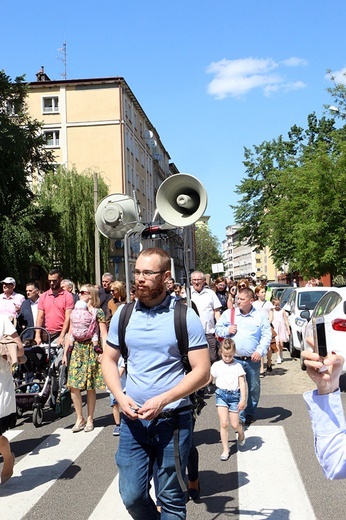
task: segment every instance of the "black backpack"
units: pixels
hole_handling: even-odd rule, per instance
[[[187,310],[187,305],[177,300],[174,309],[174,327],[180,353],[181,353],[183,366],[186,373],[190,372],[191,368],[188,357],[188,348],[189,344],[186,320]],[[125,367],[125,371],[127,374],[127,368],[128,350],[125,341],[125,336],[126,328],[136,302],[134,301],[124,305],[120,313],[118,328],[118,341],[121,354],[124,360]],[[199,390],[190,395],[191,400],[195,417],[200,414],[201,411],[206,404],[203,398],[203,390]]]

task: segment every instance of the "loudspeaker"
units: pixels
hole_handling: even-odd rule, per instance
[[[207,194],[203,186],[199,180],[193,176],[188,174],[181,173],[175,174],[165,180],[160,186],[157,192],[156,199],[156,206],[163,220],[168,223],[176,227],[185,227],[195,223],[203,214],[207,205]]]
[[[101,200],[97,208],[95,215],[95,219],[96,225],[101,234],[108,238],[115,239],[123,239],[126,233],[134,228],[138,221],[138,217],[136,209],[136,205],[134,199],[123,194],[112,194]]]

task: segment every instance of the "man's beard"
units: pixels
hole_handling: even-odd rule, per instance
[[[138,284],[136,287],[136,291],[135,295],[143,304],[148,303],[154,300],[162,294],[164,290],[164,286],[161,282],[156,287],[151,289],[146,287],[140,291],[138,289]]]

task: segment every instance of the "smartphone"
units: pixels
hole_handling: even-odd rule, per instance
[[[323,316],[312,318],[313,333],[314,343],[314,351],[320,355],[324,359],[327,355],[327,350],[326,339],[325,324]]]

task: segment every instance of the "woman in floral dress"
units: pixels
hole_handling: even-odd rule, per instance
[[[76,422],[72,429],[74,433],[81,431],[89,432],[94,429],[93,420],[96,402],[96,389],[105,388],[102,374],[100,360],[101,362],[102,349],[105,345],[107,335],[106,320],[104,312],[100,307],[100,303],[97,290],[90,284],[86,284],[81,287],[80,294],[80,300],[86,302],[88,311],[95,316],[99,333],[99,348],[95,348],[92,338],[84,341],[79,341],[75,340],[72,346],[70,341],[73,325],[73,317],[71,316],[69,332],[66,337],[63,359],[63,364],[67,364],[67,358],[69,350],[73,347],[70,359],[69,366],[67,384],[71,392],[72,399],[77,417]],[[83,417],[81,392],[87,390],[87,421]]]

